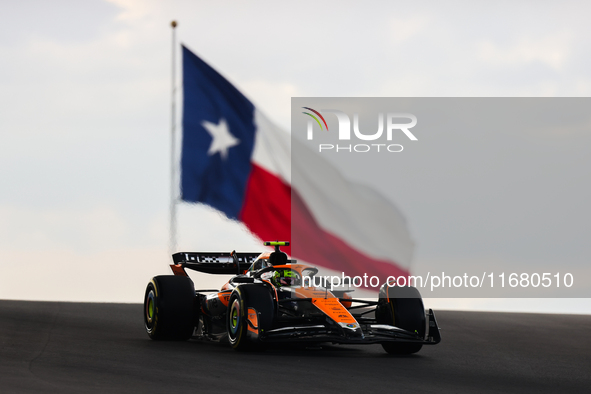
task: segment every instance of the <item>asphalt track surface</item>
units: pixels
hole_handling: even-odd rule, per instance
[[[383,351],[380,345],[358,346],[331,345],[317,349],[275,349],[257,353],[237,353],[224,344],[192,340],[188,342],[154,342],[144,332],[141,305],[10,301],[0,301],[0,393],[185,393],[337,393],[489,393],[534,393],[542,392],[591,393],[591,316],[436,311],[443,338],[439,345],[424,347],[418,354],[410,356],[390,356]]]

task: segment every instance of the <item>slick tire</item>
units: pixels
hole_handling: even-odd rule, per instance
[[[265,285],[253,284],[245,284],[237,287],[233,292],[228,303],[227,320],[226,324],[229,343],[236,351],[246,351],[259,350],[263,348],[259,338],[267,330],[271,329],[274,319],[275,308],[274,301],[269,290]],[[257,316],[257,325],[255,328],[248,320],[248,308],[255,309]],[[249,332],[249,324],[251,324],[250,329],[254,332]]]
[[[417,333],[420,337],[424,338],[426,329],[426,320],[425,311],[421,296],[418,290],[413,287],[394,287],[388,288],[386,284],[381,289],[385,291],[380,293],[381,297],[385,293],[386,297],[379,300],[380,303],[376,310],[376,318],[379,323],[393,325],[408,331]],[[412,354],[417,352],[422,348],[422,344],[410,343],[385,342],[381,344],[385,351],[391,354]]]
[[[195,294],[194,285],[190,278],[183,276],[168,275],[170,276],[156,276],[147,284],[144,300],[144,323],[146,331],[152,340],[171,340],[182,341],[190,339],[193,333],[196,319],[195,308]]]

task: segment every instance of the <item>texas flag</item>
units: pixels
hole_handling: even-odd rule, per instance
[[[223,77],[183,45],[183,133],[181,167],[181,197],[184,201],[209,205],[224,213],[227,217],[243,222],[251,232],[263,240],[291,240],[292,246],[284,250],[298,260],[351,276],[375,275],[384,280],[389,276],[408,275],[414,245],[403,217],[393,204],[369,188],[348,181],[331,165],[318,154],[299,145],[298,152],[307,152],[305,159],[291,160],[292,144],[301,144],[269,121],[248,99]],[[296,185],[292,184],[292,179],[298,180]]]

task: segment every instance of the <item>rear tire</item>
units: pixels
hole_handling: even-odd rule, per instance
[[[376,310],[376,318],[378,323],[392,325],[417,334],[424,339],[426,328],[426,322],[425,311],[420,293],[415,287],[389,287],[385,284],[380,292],[380,298],[378,306]],[[385,351],[391,354],[411,354],[419,351],[423,345],[419,343],[408,343],[386,342],[381,344]]]
[[[144,299],[144,323],[146,331],[152,340],[176,340],[181,341],[190,339],[194,330],[196,318],[195,307],[195,294],[194,285],[190,278],[183,276],[166,275],[154,277],[147,286]]]
[[[234,349],[238,351],[245,351],[254,350],[262,348],[259,336],[272,328],[274,317],[274,301],[268,288],[265,285],[256,284],[252,285],[239,285],[233,292],[228,303],[227,320],[227,330],[229,342]],[[251,326],[249,331],[248,312],[249,308],[255,309],[257,317],[257,325],[256,329]],[[251,330],[255,331],[258,333],[251,332]]]

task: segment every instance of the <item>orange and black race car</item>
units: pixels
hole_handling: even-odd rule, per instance
[[[321,343],[362,344],[380,343],[388,353],[401,354],[415,353],[425,345],[438,344],[441,339],[434,313],[430,308],[426,314],[419,291],[413,287],[382,286],[377,302],[352,298],[348,293],[354,290],[329,290],[324,287],[315,287],[313,277],[319,270],[314,267],[298,264],[278,248],[290,244],[287,242],[266,242],[265,246],[275,246],[275,251],[262,253],[177,253],[173,255],[172,275],[154,277],[147,286],[144,301],[144,321],[146,330],[151,339],[187,340],[193,337],[211,340],[227,340],[235,350],[247,350],[263,347],[267,344],[292,342],[304,344]],[[186,269],[213,274],[237,274],[219,290],[195,290],[193,282],[186,273]]]

